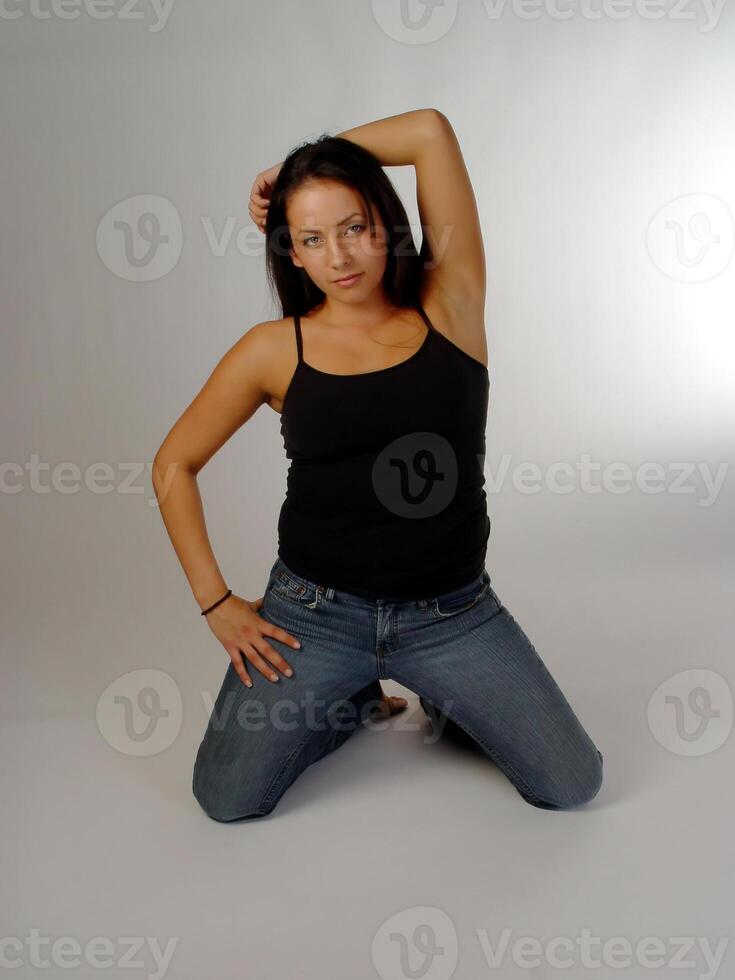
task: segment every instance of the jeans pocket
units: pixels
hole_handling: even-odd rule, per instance
[[[317,594],[317,585],[302,577],[292,572],[279,562],[272,573],[270,585],[268,593],[282,600],[299,605],[309,605],[314,604]]]
[[[434,599],[431,607],[434,615],[439,618],[444,618],[456,615],[472,608],[484,598],[490,590],[490,577],[485,569],[480,577],[465,586],[441,595]]]

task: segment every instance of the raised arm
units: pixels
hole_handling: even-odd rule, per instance
[[[486,282],[485,256],[478,211],[473,189],[456,135],[448,119],[440,112],[432,110],[431,138],[421,146],[416,162],[417,202],[424,235],[421,252],[426,264],[424,279],[426,292],[437,291],[446,302],[482,312],[485,304]]]
[[[486,361],[487,351],[484,323],[486,288],[485,256],[478,211],[473,189],[456,135],[447,117],[437,109],[427,108],[381,119],[336,134],[355,142],[372,152],[384,166],[414,165],[416,175],[417,202],[423,234],[421,253],[424,263],[422,303],[429,312],[437,311],[437,325],[447,328],[453,340],[479,360]]]

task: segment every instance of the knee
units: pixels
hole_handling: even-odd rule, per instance
[[[208,817],[218,822],[229,823],[262,818],[267,816],[270,811],[259,811],[243,813],[226,808],[222,808],[216,805],[214,807],[206,806],[200,801],[202,808]]]
[[[589,802],[597,796],[601,787],[603,779],[603,756],[595,747],[593,755],[582,771],[575,772],[573,777],[563,782],[556,782],[547,794],[543,793],[538,795],[518,789],[521,795],[529,804],[543,809],[562,810],[575,808]]]
[[[274,807],[249,810],[237,802],[213,795],[200,792],[195,787],[194,795],[202,810],[214,821],[227,823],[241,820],[261,818],[268,815]]]
[[[225,782],[218,783],[206,778],[202,766],[195,764],[193,773],[192,786],[193,795],[204,812],[213,820],[227,823],[241,820],[258,818],[266,816],[275,808],[275,802],[268,806],[263,806],[260,800],[248,799],[246,794],[241,790],[236,793]]]

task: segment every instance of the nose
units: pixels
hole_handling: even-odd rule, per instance
[[[333,240],[327,244],[329,261],[331,267],[334,271],[339,272],[345,267],[349,267],[351,260],[351,244],[343,240]]]

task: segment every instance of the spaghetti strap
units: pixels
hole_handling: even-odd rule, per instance
[[[437,333],[436,329],[431,322],[428,316],[425,312],[421,304],[417,302],[417,308],[419,312],[430,331]]]
[[[295,328],[297,349],[298,363],[302,362],[303,358],[303,353],[302,338],[300,322],[300,317],[297,313],[294,318],[294,322]]]

